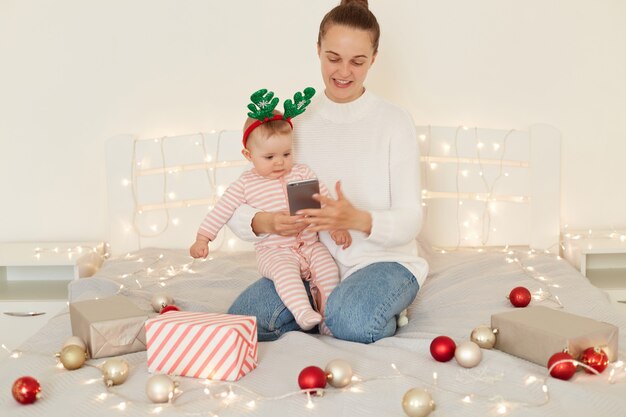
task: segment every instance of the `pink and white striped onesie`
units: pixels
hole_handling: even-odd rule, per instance
[[[338,268],[327,248],[319,241],[317,233],[305,230],[296,236],[269,235],[255,244],[259,273],[273,281],[278,294],[285,305],[291,312],[299,326],[305,330],[310,329],[319,323],[324,314],[326,300],[339,281]],[[271,179],[258,175],[254,169],[245,172],[229,186],[215,206],[206,216],[197,232],[213,241],[220,230],[240,205],[245,204],[269,212],[288,211],[286,184],[291,181],[317,178],[311,169],[304,164],[295,164],[290,172],[277,179]],[[321,316],[312,310],[302,280],[309,281],[314,303]],[[320,194],[328,196],[328,189],[320,182]],[[323,332],[327,331],[323,325]]]

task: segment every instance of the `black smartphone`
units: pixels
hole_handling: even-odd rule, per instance
[[[287,183],[287,192],[290,215],[294,215],[298,210],[312,208],[321,208],[321,203],[313,199],[313,194],[319,194],[319,183],[317,179],[308,179],[306,180],[293,181]]]

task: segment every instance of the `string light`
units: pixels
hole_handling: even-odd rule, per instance
[[[44,247],[38,246],[33,249],[33,255],[35,259],[42,260],[42,255],[46,261],[50,257],[56,257],[59,255],[63,254],[70,258],[88,253],[97,253],[106,258],[109,256],[109,244],[104,244],[95,246],[83,245],[60,246]]]
[[[243,159],[220,161],[220,146],[224,131],[217,132],[213,130],[210,135],[216,135],[215,148],[212,154],[207,149],[207,136],[203,133],[198,133],[198,137],[191,137],[192,142],[201,153],[202,163],[196,163],[173,165],[168,164],[166,158],[165,145],[168,141],[181,138],[167,136],[151,139],[137,139],[133,140],[131,167],[132,179],[122,179],[122,186],[131,186],[134,207],[131,225],[124,228],[127,233],[134,231],[140,248],[143,238],[153,238],[164,234],[171,224],[176,226],[180,225],[180,218],[170,219],[170,213],[171,209],[186,208],[197,206],[213,206],[219,197],[223,194],[225,187],[217,183],[217,172],[222,168],[247,166],[249,162]],[[208,196],[201,198],[179,198],[183,196],[171,188],[172,182],[169,177],[193,171],[204,171],[208,182]],[[160,176],[162,187],[160,201],[145,203],[140,203],[138,177]],[[138,144],[151,140],[159,146],[160,166],[151,167],[148,157],[138,161]],[[139,217],[150,213],[163,214],[159,221],[143,227]]]
[[[432,127],[428,126],[427,134],[423,134],[419,137],[425,142],[426,150],[420,160],[431,168],[424,171],[424,184],[429,185],[428,172],[438,169],[439,164],[456,165],[455,191],[445,191],[422,190],[423,207],[426,207],[425,216],[428,216],[428,200],[437,199],[457,199],[457,225],[464,224],[465,220],[461,218],[464,201],[482,202],[481,216],[482,222],[476,222],[472,228],[466,226],[465,231],[458,227],[456,249],[478,243],[482,246],[486,246],[490,241],[490,234],[497,232],[497,228],[492,226],[492,216],[499,214],[501,203],[508,203],[529,205],[531,199],[526,195],[504,195],[496,192],[499,182],[504,178],[509,178],[509,173],[505,171],[505,167],[529,169],[529,161],[511,160],[505,159],[509,138],[517,131],[513,129],[506,131],[499,140],[494,140],[489,148],[486,140],[480,136],[478,127],[473,128],[472,138],[474,142],[475,155],[461,155],[461,149],[467,149],[466,140],[461,145],[461,132],[471,130],[466,126],[458,126],[455,131],[452,145],[444,142],[442,146],[444,156],[431,154],[432,136]],[[462,192],[460,180],[470,179],[471,171],[466,165],[476,165],[476,174],[482,183],[484,190],[469,192]],[[486,173],[487,166],[496,166],[496,170],[494,179],[488,179]],[[487,158],[483,157],[483,152],[488,149],[493,149],[494,156]],[[453,155],[447,155],[454,147]]]
[[[143,396],[138,398],[129,396],[124,393],[124,385],[112,386],[103,385],[103,392],[97,394],[96,399],[101,402],[113,397],[119,401],[113,408],[124,413],[131,404],[147,408],[146,413],[159,414],[166,408],[175,409],[177,414],[191,417],[197,413],[186,407],[196,409],[199,401],[209,401],[206,405],[202,405],[205,415],[216,416],[230,408],[254,410],[263,402],[280,401],[290,397],[306,396],[302,406],[307,409],[314,409],[317,401],[321,401],[321,395],[316,397],[312,393],[320,393],[324,395],[360,395],[365,392],[367,385],[373,382],[400,378],[414,381],[435,395],[440,392],[456,398],[460,403],[472,407],[483,406],[499,415],[507,415],[517,408],[539,408],[549,403],[551,399],[547,376],[527,375],[522,380],[529,394],[534,397],[533,390],[537,389],[541,391],[542,398],[538,400],[521,401],[487,395],[466,391],[458,386],[475,387],[480,383],[499,384],[505,377],[504,373],[491,374],[487,368],[473,369],[464,369],[457,372],[457,383],[451,386],[442,381],[437,371],[432,372],[431,380],[401,371],[395,363],[390,363],[392,374],[367,377],[354,373],[351,379],[351,384],[341,389],[321,389],[295,390],[274,396],[264,396],[235,382],[217,381],[188,378],[184,378],[185,390],[176,388],[166,405],[144,401]],[[622,359],[610,365],[607,382],[612,384],[626,381],[626,368]],[[603,378],[602,374],[583,363],[575,360],[575,364],[589,370],[599,378]],[[102,382],[102,378],[88,376],[82,384],[89,385]],[[23,352],[28,355],[38,355],[58,360],[54,355],[47,353]],[[89,363],[83,367],[101,372],[101,366]],[[186,394],[192,399],[177,403],[175,399]],[[165,256],[159,256],[156,261],[165,261]],[[197,391],[204,393],[202,397],[193,394]],[[9,350],[3,344],[2,349]],[[547,369],[547,375],[553,369]],[[561,361],[552,366],[558,365]]]

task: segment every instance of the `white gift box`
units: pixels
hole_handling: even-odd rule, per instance
[[[228,381],[236,381],[257,367],[257,330],[256,317],[225,314],[171,311],[146,321],[147,360],[149,372]]]

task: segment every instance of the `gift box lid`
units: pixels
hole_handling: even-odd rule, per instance
[[[145,321],[149,318],[149,314],[138,307],[125,296],[116,295],[99,299],[84,300],[70,303],[70,318],[73,335],[80,337],[86,341],[89,349],[90,356],[94,358],[108,356],[145,349]]]
[[[585,349],[591,347],[602,348],[607,354],[610,361],[616,360],[618,349],[618,327],[609,323],[542,306],[533,306],[491,315],[491,326],[497,333],[495,348],[505,352],[531,361],[544,366],[552,354],[567,349],[572,356],[576,357]]]
[[[147,313],[139,308],[126,297],[121,295],[115,295],[109,297],[78,301],[70,303],[70,308],[79,314],[93,322],[105,320],[113,320],[137,316],[147,316]]]
[[[510,322],[516,322],[543,332],[560,335],[564,337],[574,337],[586,334],[617,329],[614,325],[586,317],[577,315],[560,310],[556,310],[542,306],[533,306],[500,313],[493,315],[493,317]]]

